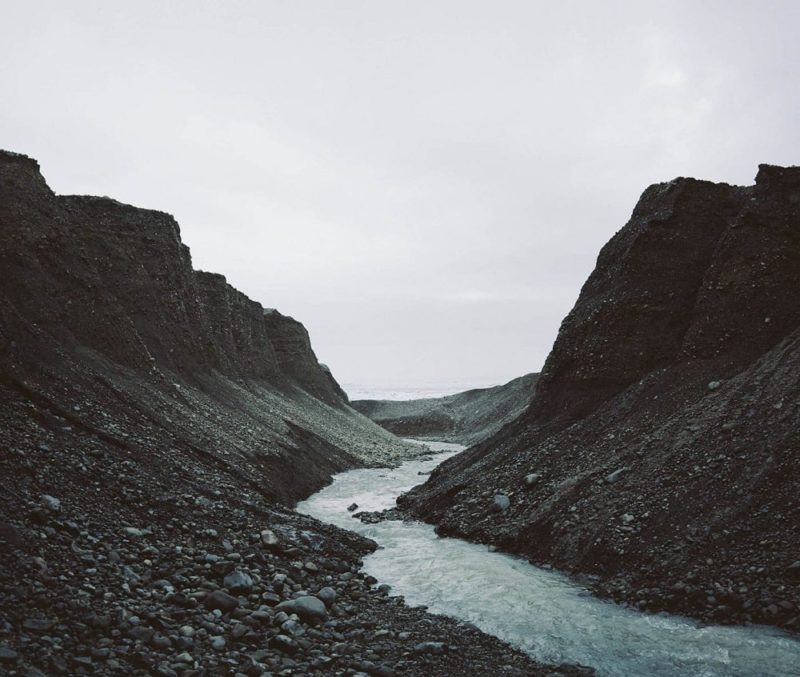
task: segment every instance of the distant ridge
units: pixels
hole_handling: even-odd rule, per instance
[[[353,407],[383,427],[399,436],[453,442],[468,445],[478,442],[497,432],[507,423],[518,417],[530,402],[539,374],[529,374],[513,380],[503,385],[469,390],[448,396],[407,400],[356,400],[351,403]]]

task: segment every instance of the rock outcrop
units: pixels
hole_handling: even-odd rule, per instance
[[[498,432],[503,426],[517,418],[529,406],[539,374],[528,374],[499,386],[471,390],[443,397],[411,400],[356,400],[351,403],[353,407],[386,429],[402,437],[451,442],[468,445],[475,444]]]
[[[493,437],[447,462],[401,501],[403,508],[438,524],[441,532],[489,542],[563,569],[592,576],[599,592],[649,610],[669,609],[717,621],[770,623],[797,630],[800,626],[800,593],[797,586],[800,530],[800,302],[800,169],[761,165],[754,187],[738,187],[683,178],[647,188],[627,225],[603,248],[572,312],[565,318],[528,410]],[[509,496],[508,509],[492,511],[495,494]]]

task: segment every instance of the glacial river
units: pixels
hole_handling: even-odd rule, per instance
[[[436,454],[428,460],[412,460],[395,469],[359,469],[336,475],[332,484],[297,506],[298,511],[369,537],[381,546],[364,560],[364,570],[392,588],[391,594],[403,595],[410,606],[427,605],[430,611],[465,620],[521,649],[542,662],[583,664],[594,667],[600,675],[634,677],[800,676],[800,641],[767,627],[702,626],[684,617],[643,614],[593,597],[583,587],[563,575],[533,566],[524,560],[457,539],[438,537],[430,524],[391,521],[365,526],[346,509],[354,502],[362,512],[394,507],[397,496],[425,480],[424,475],[463,447],[453,444],[429,443]]]

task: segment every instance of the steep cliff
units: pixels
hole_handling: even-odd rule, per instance
[[[800,512],[800,303],[800,169],[761,165],[754,187],[737,187],[682,178],[646,189],[627,224],[604,248],[571,313],[565,318],[528,410],[497,435],[447,462],[402,501],[404,506],[439,525],[439,530],[489,542],[571,571],[593,575],[598,591],[647,609],[677,610],[720,621],[757,621],[798,629]]]
[[[73,675],[395,674],[395,668],[407,674],[492,674],[500,668],[531,675],[588,675],[589,670],[541,665],[475,628],[405,606],[401,598],[389,599],[360,568],[360,557],[377,547],[374,542],[298,514],[285,507],[326,483],[334,472],[358,465],[390,463],[426,449],[405,444],[352,409],[329,370],[318,363],[303,325],[247,298],[218,275],[194,271],[173,217],[102,198],[55,196],[46,185],[34,160],[0,151],[0,535],[0,674]],[[412,650],[424,641],[453,651]]]
[[[181,241],[178,223],[168,214],[134,207],[106,198],[55,195],[42,179],[37,162],[25,156],[0,151],[0,344],[0,379],[6,399],[42,403],[53,411],[66,412],[75,423],[99,434],[162,440],[165,451],[151,462],[166,465],[171,454],[179,467],[181,455],[197,448],[258,481],[269,496],[289,502],[316,489],[335,471],[354,465],[390,462],[406,452],[406,446],[353,410],[328,369],[318,363],[305,328],[298,322],[260,305],[226,283],[224,276],[193,271],[189,250]]]
[[[483,440],[498,432],[503,426],[517,418],[529,406],[539,374],[528,374],[498,386],[470,390],[443,397],[411,400],[359,400],[351,402],[353,407],[386,429],[400,436],[451,442],[469,445]]]

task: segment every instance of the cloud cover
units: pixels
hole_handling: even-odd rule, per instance
[[[175,214],[198,268],[220,272],[252,298],[300,319],[310,330],[316,351],[342,382],[379,387],[497,383],[540,367],[602,244],[625,223],[641,191],[652,182],[687,176],[750,184],[759,162],[799,163],[800,2],[337,2],[2,2],[5,32],[0,48],[0,146],[35,156],[56,192],[101,194]]]

